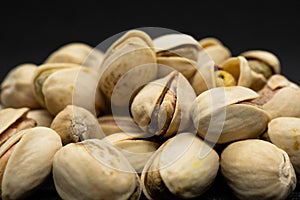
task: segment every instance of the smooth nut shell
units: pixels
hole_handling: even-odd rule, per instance
[[[35,120],[37,124],[37,126],[51,127],[50,126],[53,119],[53,117],[47,110],[43,109],[39,109],[35,110],[30,110],[27,115],[27,117]]]

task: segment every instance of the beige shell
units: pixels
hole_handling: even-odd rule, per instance
[[[270,78],[264,88],[258,92],[261,97],[252,102],[262,106],[263,109],[269,113],[272,119],[279,117],[300,117],[300,108],[298,104],[300,97],[300,88],[295,84],[291,82],[282,75],[274,75],[270,77]]]
[[[84,108],[88,110],[93,113],[99,114],[101,111],[103,112],[105,105],[102,95],[98,86],[98,73],[91,68],[83,67],[78,67],[78,65],[72,64],[66,64],[66,66],[74,66],[72,67],[67,67],[59,70],[53,69],[53,72],[47,75],[47,70],[45,75],[41,74],[40,77],[37,72],[36,79],[36,85],[38,85],[36,90],[36,94],[40,97],[45,107],[52,115],[56,115],[58,113],[68,105],[76,105]],[[43,81],[39,81],[40,78]]]
[[[43,183],[50,174],[52,167],[52,160],[54,155],[62,146],[60,138],[55,131],[45,127],[36,127],[21,131],[12,137],[3,144],[0,149],[1,164],[3,175],[1,178],[1,186],[2,194],[1,192],[2,199],[18,199],[23,198]],[[13,147],[12,153],[8,151]],[[5,154],[8,152],[10,154],[9,157]],[[5,156],[4,160],[1,159]]]
[[[236,57],[232,57],[228,59],[223,63],[219,66],[220,69],[225,71],[229,73],[233,76],[236,81],[238,86],[250,87],[252,82],[251,70],[246,59],[244,57],[240,56]]]
[[[131,117],[121,116],[105,115],[103,116],[98,117],[98,122],[101,128],[101,131],[107,136],[116,133],[124,132],[135,133],[140,133],[144,131],[140,129],[138,125],[134,123],[133,119]]]
[[[76,42],[72,43],[71,43],[64,45],[49,55],[49,56],[45,61],[45,63],[72,63],[96,69],[97,70],[103,59],[104,55],[101,51],[95,48],[94,48],[87,44]]]
[[[293,167],[287,154],[283,150],[268,142],[254,139],[252,140],[246,140],[233,143],[225,148],[221,155],[221,171],[228,184],[239,199],[264,199],[281,200],[286,198],[296,187],[296,176]]]
[[[199,196],[207,190],[213,182],[217,174],[219,167],[219,156],[215,151],[199,138],[191,133],[181,133],[168,140],[157,150],[152,159],[148,161],[142,173],[141,179],[145,196],[149,199],[185,199],[197,197]],[[208,149],[207,154],[201,155],[202,149]]]
[[[38,109],[36,110],[30,110],[27,115],[27,117],[35,120],[37,124],[37,126],[51,127],[50,126],[53,119],[53,116],[45,109]]]
[[[177,133],[177,131],[182,131],[190,125],[190,109],[192,101],[195,99],[195,94],[189,83],[184,77],[184,76],[176,71],[174,71],[163,78],[151,82],[140,90],[133,100],[130,108],[133,119],[142,129],[151,134],[161,137],[168,137]]]
[[[77,142],[82,141],[86,139],[101,139],[105,137],[104,133],[100,129],[97,118],[89,111],[81,107],[73,105],[68,105],[61,111],[56,115],[51,124],[50,128],[56,131],[60,136],[64,145],[73,142]]]
[[[24,107],[34,108],[39,108],[41,107],[34,94],[34,88],[32,83],[32,79],[37,68],[37,66],[33,64],[22,64],[12,69],[5,77],[2,83],[1,84],[1,101],[4,107],[10,107],[19,108]]]
[[[152,141],[146,140],[146,136],[142,136],[144,135],[140,133],[115,133],[104,138],[103,140],[110,143],[116,147],[121,151],[131,164],[136,171],[136,172],[141,173],[145,165],[150,158],[157,149],[159,147],[159,143]]]
[[[139,179],[135,171],[125,157],[115,148],[110,144],[98,139],[91,139],[81,142],[68,144],[58,151],[55,155],[53,163],[53,176],[56,190],[62,199],[86,199],[95,200],[100,198],[104,200],[125,200],[130,199],[134,200],[139,199],[141,192]]]
[[[286,151],[289,156],[294,168],[298,175],[299,173],[300,175],[300,118],[288,117],[279,117],[272,120],[271,121],[268,125],[268,134],[271,141],[274,144],[285,151]]]
[[[104,59],[101,66],[100,73],[101,78],[99,83],[101,88],[101,90],[106,97],[113,105],[120,106],[127,106],[133,92],[139,87],[149,82],[157,77],[157,69],[156,58],[151,39],[144,31],[133,30],[129,31],[111,45],[104,55]]]
[[[264,132],[270,119],[270,118],[267,112],[255,105],[247,102],[258,97],[258,94],[252,90],[241,86],[232,86],[230,87],[219,87],[208,90],[200,94],[195,100],[191,109],[192,111],[192,118],[196,129],[197,129],[200,136],[212,142],[222,143],[226,143],[238,140],[251,138],[255,138]]]

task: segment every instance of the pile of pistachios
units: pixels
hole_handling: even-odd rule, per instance
[[[44,62],[37,64],[27,63],[14,67],[6,76],[1,84],[0,125],[0,191],[2,199],[23,199],[33,194],[49,179],[53,180],[56,192],[63,199],[111,199],[119,200],[148,199],[152,200],[165,199],[199,199],[209,190],[219,174],[238,199],[286,199],[295,190],[300,169],[300,91],[299,86],[280,74],[280,61],[276,55],[266,50],[248,50],[237,55],[232,55],[231,50],[216,38],[208,37],[199,39],[187,34],[179,33],[166,34],[153,38],[143,30],[129,30],[116,39],[105,51],[83,43],[72,43],[64,45],[50,54]]]

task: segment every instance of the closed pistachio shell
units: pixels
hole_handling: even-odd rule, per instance
[[[297,174],[300,174],[300,118],[290,117],[279,117],[270,121],[268,125],[268,134],[271,141],[274,144],[285,151],[288,154]]]
[[[53,116],[45,109],[38,109],[36,110],[30,110],[27,115],[27,117],[35,120],[37,124],[37,126],[51,127],[50,126],[53,119]]]
[[[270,119],[270,118],[267,112],[255,105],[247,102],[258,97],[258,94],[252,90],[241,86],[232,86],[230,87],[220,87],[208,90],[198,96],[193,103],[192,109],[192,118],[196,129],[197,129],[200,136],[210,141],[220,143],[227,143],[232,141],[257,137],[264,132]]]
[[[272,143],[256,139],[252,139],[250,140],[239,141],[231,144],[224,149],[221,155],[221,172],[230,187],[238,199],[264,199],[277,200],[286,199],[296,187],[296,176],[293,167],[287,154],[281,149],[272,144]]]
[[[128,105],[128,103],[131,97],[130,94],[134,92],[139,87],[149,82],[157,77],[157,69],[156,58],[151,39],[147,34],[141,31],[133,30],[134,31],[129,31],[111,45],[105,54],[104,59],[101,65],[101,78],[99,83],[102,91],[105,96],[113,105],[120,106]],[[113,92],[114,94],[114,98],[112,98]],[[121,80],[122,82],[117,85]]]
[[[213,182],[217,174],[219,167],[219,156],[215,151],[199,138],[194,135],[195,134],[185,132],[177,135],[174,137],[168,140],[157,150],[152,159],[148,161],[142,173],[141,179],[142,181],[144,193],[148,199],[185,199],[198,197],[208,189]],[[209,149],[207,154],[202,157],[200,153],[204,148]]]
[[[33,64],[22,64],[12,69],[6,76],[1,84],[1,100],[2,104],[6,107],[12,107],[16,108],[27,107],[35,109],[41,107],[38,101],[35,96],[34,92],[34,88],[32,83],[32,79],[37,68],[37,66]]]
[[[62,199],[86,199],[95,200],[100,198],[104,200],[125,200],[130,199],[134,200],[139,199],[141,192],[139,179],[136,173],[128,161],[120,152],[109,143],[96,139],[90,139],[82,142],[69,144],[60,149],[55,155],[53,163],[53,176],[56,190]]]
[[[0,158],[13,146],[14,146],[13,150],[7,161],[1,182],[2,182],[2,199],[18,199],[23,198],[43,183],[50,174],[52,167],[52,162],[54,155],[62,146],[60,138],[55,131],[45,127],[36,127],[20,131],[3,144],[0,149]]]
[[[78,43],[70,43],[65,45],[61,47],[57,50],[50,54],[48,58],[46,59],[45,63],[72,63],[89,67],[97,69],[102,61],[104,55],[103,54],[100,50],[96,49],[95,49],[87,44],[76,42]]]

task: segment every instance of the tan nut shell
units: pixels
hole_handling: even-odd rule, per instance
[[[62,199],[86,199],[95,200],[100,198],[104,200],[129,200],[132,195],[136,195],[136,197],[131,199],[139,199],[140,194],[141,192],[139,188],[140,184],[135,171],[125,157],[116,149],[111,145],[103,141],[95,139],[91,139],[78,143],[72,143],[65,146],[55,154],[53,165],[53,176],[56,190]]]
[[[271,141],[274,144],[285,151],[286,151],[289,156],[294,168],[298,175],[299,173],[300,175],[300,118],[288,117],[280,117],[272,120],[271,121],[268,125],[268,134]]]
[[[191,133],[181,133],[170,139],[161,146],[147,163],[142,173],[141,179],[142,181],[144,193],[148,199],[167,199],[184,198],[182,199],[193,198],[199,196],[206,191],[213,182],[217,174],[219,166],[219,157],[217,153],[202,140]],[[209,149],[208,153],[204,155],[200,155],[203,149]]]
[[[105,136],[101,130],[97,119],[91,112],[81,107],[73,105],[68,105],[61,111],[56,115],[51,124],[50,128],[56,131],[60,136],[64,145],[73,142],[78,142],[87,139],[101,139],[105,137]]]
[[[35,120],[37,124],[37,126],[51,127],[50,126],[53,119],[53,117],[47,110],[43,109],[39,109],[35,110],[30,110],[27,115],[27,117]]]
[[[101,63],[103,59],[104,55],[103,54],[100,50],[96,49],[94,49],[90,46],[86,44],[77,42],[78,43],[71,43],[64,45],[49,55],[50,56],[46,59],[45,63],[72,63],[89,67],[97,69]]]
[[[139,133],[116,133],[111,135],[104,138],[103,140],[109,142],[120,150],[128,160],[136,171],[136,172],[141,173],[145,165],[149,159],[157,149],[159,147],[159,143],[142,139],[143,138],[143,134]]]
[[[22,107],[37,108],[41,107],[35,96],[34,92],[34,88],[32,83],[32,79],[37,68],[37,66],[33,64],[22,64],[12,69],[6,76],[1,84],[1,101],[4,106],[7,107],[21,108]]]
[[[115,105],[120,106],[128,105],[130,98],[130,94],[139,87],[149,82],[157,77],[157,69],[156,58],[151,39],[144,31],[133,30],[129,31],[111,45],[104,55],[104,59],[101,66],[100,73],[101,76],[100,83],[101,90],[110,102]],[[113,91],[116,96],[112,99]],[[117,85],[117,84],[121,79],[123,82]]]
[[[6,165],[2,181],[2,199],[18,199],[22,198],[37,187],[44,182],[51,172],[52,166],[52,160],[55,154],[62,146],[60,138],[55,131],[45,127],[37,127],[28,129],[19,132],[2,145],[0,149],[0,158],[14,143],[16,145]]]
[[[210,141],[220,143],[225,143],[243,139],[255,138],[261,134],[265,130],[270,119],[268,113],[262,109],[254,105],[243,103],[241,103],[258,97],[258,94],[250,89],[239,86],[233,86],[229,87],[219,87],[208,90],[200,94],[193,103],[192,109],[192,118],[196,129],[197,129],[200,136]]]
[[[221,171],[227,182],[235,194],[240,199],[274,199],[281,200],[286,198],[296,187],[296,176],[293,167],[287,154],[283,150],[268,142],[260,140],[245,140],[230,144],[229,146],[225,148],[221,155]]]
[[[235,79],[237,81],[237,85],[239,86],[250,87],[252,82],[251,70],[246,59],[244,57],[240,56],[236,57],[234,57],[227,59],[221,66],[220,64],[220,69],[225,71],[231,74]]]

